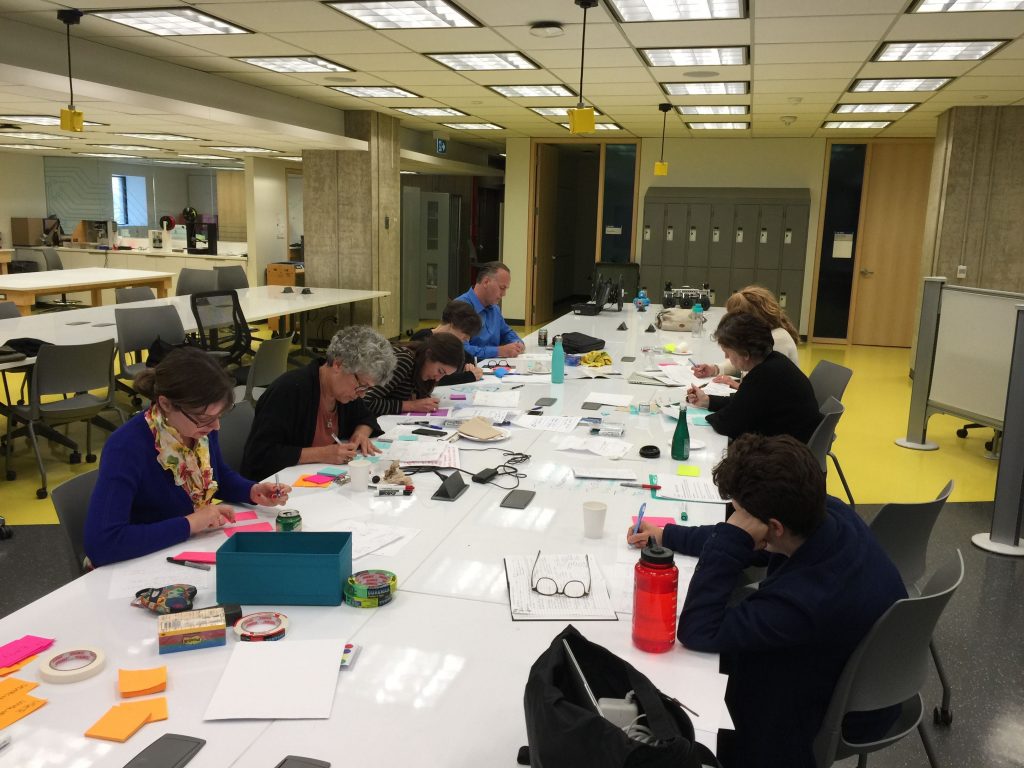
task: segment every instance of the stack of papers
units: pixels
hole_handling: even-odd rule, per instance
[[[573,431],[578,425],[580,421],[580,417],[559,416],[533,416],[525,414],[517,417],[512,423],[528,429],[569,433]]]
[[[566,379],[600,379],[621,376],[621,372],[613,366],[590,367],[582,366],[568,367],[564,370]]]
[[[393,442],[378,458],[385,461],[398,461],[403,464],[423,464],[436,461],[449,449],[454,447],[446,441],[426,439],[428,440],[402,441]]]
[[[657,498],[672,499],[686,501],[725,504],[727,500],[722,499],[715,484],[711,480],[692,477],[684,477],[658,474],[656,483],[662,487],[657,492]]]
[[[445,426],[458,426],[459,422],[478,417],[487,419],[493,424],[500,424],[508,421],[511,413],[517,413],[505,408],[483,407],[466,407],[454,409],[444,422]]]
[[[559,450],[581,450],[590,452],[606,458],[615,459],[620,459],[626,455],[633,446],[628,442],[618,438],[606,437],[582,437],[569,435],[560,439],[555,443],[555,448]]]
[[[487,406],[501,408],[515,408],[518,406],[520,394],[519,390],[503,390],[499,391],[477,391],[474,397],[474,406]]]
[[[584,398],[584,402],[597,403],[604,405],[619,407],[627,407],[631,405],[633,401],[633,395],[626,393],[617,393],[591,392]]]
[[[86,737],[108,740],[122,743],[132,736],[146,723],[161,721],[169,718],[166,697],[157,697],[113,706],[95,723],[85,733]]]

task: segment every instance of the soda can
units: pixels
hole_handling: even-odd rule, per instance
[[[277,514],[275,527],[278,532],[302,531],[302,520],[299,511],[292,509],[283,509]]]
[[[548,343],[548,332],[546,328],[543,328],[538,331],[538,342],[539,346],[546,347]]]

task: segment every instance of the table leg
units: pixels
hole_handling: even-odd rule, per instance
[[[22,316],[29,316],[36,298],[34,292],[9,291],[5,291],[7,300],[14,302]]]
[[[169,294],[171,283],[171,278],[165,278],[160,282],[154,284],[158,298],[166,298]]]
[[[91,306],[96,307],[101,306],[103,302],[102,297],[102,288],[95,288],[90,290],[91,298]]]

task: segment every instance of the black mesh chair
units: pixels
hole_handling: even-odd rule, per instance
[[[237,291],[210,291],[191,294],[191,307],[197,326],[196,334],[200,347],[210,353],[216,355],[224,366],[240,366],[244,357],[252,353],[251,347],[252,336],[239,302]]]

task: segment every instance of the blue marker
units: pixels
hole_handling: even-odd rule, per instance
[[[636,524],[634,532],[634,536],[639,533],[645,512],[646,508],[646,501],[640,507]]]

